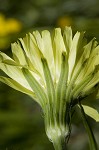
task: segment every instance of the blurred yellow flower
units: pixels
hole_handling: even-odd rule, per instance
[[[9,19],[5,18],[6,17],[2,14],[0,14],[0,49],[2,49],[2,50],[8,47],[9,47],[9,46],[11,42],[11,40],[9,36],[10,34],[14,34],[20,32],[22,28],[22,23],[18,20],[14,18],[7,18]]]
[[[10,45],[11,41],[10,40],[7,36],[3,37],[0,37],[0,50],[2,50],[7,49]]]
[[[62,28],[64,28],[66,26],[71,26],[72,24],[72,18],[67,16],[63,16],[59,18],[58,17],[57,24],[58,26]]]
[[[7,32],[6,29],[5,25],[6,27],[6,23],[5,18],[3,14],[0,14],[0,36],[6,36]]]
[[[6,28],[8,33],[12,33],[19,32],[21,30],[22,26],[22,24],[20,23],[21,22],[13,18],[9,18],[7,21]]]
[[[0,14],[0,36],[3,37],[8,35],[9,34],[15,33],[20,31],[22,28],[22,23],[20,21],[13,18],[8,18],[7,20],[3,14]]]

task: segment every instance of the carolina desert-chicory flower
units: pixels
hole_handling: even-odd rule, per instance
[[[78,103],[78,99],[83,100],[83,98],[89,95],[94,91],[98,90],[99,78],[99,46],[97,42],[94,37],[88,44],[83,32],[77,32],[73,37],[71,27],[65,27],[63,34],[60,28],[56,28],[52,35],[49,31],[45,30],[40,33],[37,31],[27,34],[23,39],[19,39],[17,42],[12,44],[12,49],[13,59],[0,51],[0,69],[9,77],[0,76],[0,81],[10,86],[15,89],[27,94],[33,98],[37,103],[39,103],[42,108],[44,113],[45,123],[46,132],[49,138],[54,143],[59,140],[60,143],[60,139],[64,141],[65,137],[68,135],[69,127],[68,123],[66,123],[66,119],[67,121],[69,116],[68,111],[70,107]],[[92,117],[97,121],[99,121],[99,116],[98,112],[94,109],[88,106],[83,106],[86,114]]]

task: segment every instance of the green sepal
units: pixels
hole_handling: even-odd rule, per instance
[[[37,81],[29,70],[25,68],[22,68],[22,71],[25,77],[25,78],[29,84],[31,88],[32,88],[35,94],[39,100],[40,105],[44,108],[44,104],[45,105],[47,101],[47,97],[43,88]]]
[[[47,90],[47,94],[48,98],[49,108],[46,109],[51,109],[49,111],[51,112],[48,112],[52,114],[50,116],[52,117],[50,119],[52,120],[51,123],[55,122],[54,121],[54,114],[55,100],[55,90],[54,86],[53,81],[49,67],[45,58],[42,58],[41,60],[42,62],[43,70],[45,78]]]
[[[60,123],[63,123],[65,118],[64,119],[64,114],[65,110],[63,109],[66,109],[66,89],[67,85],[68,73],[68,64],[66,52],[63,52],[62,54],[62,58],[61,71],[59,79],[56,90],[56,111],[58,112],[59,110],[59,118],[58,118]]]

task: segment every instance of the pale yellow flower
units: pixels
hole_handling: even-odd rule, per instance
[[[12,44],[12,49],[13,59],[0,51],[0,69],[5,72],[8,77],[0,76],[0,81],[1,81],[15,89],[20,91],[29,95],[36,101],[39,103],[43,110],[44,114],[46,128],[46,132],[48,136],[54,143],[57,138],[60,142],[60,139],[64,139],[68,134],[69,128],[68,120],[69,116],[69,113],[74,105],[93,92],[97,90],[99,83],[99,46],[94,37],[88,44],[84,36],[84,32],[77,32],[73,37],[71,28],[66,26],[62,35],[60,28],[56,28],[53,34],[46,30],[45,30],[40,33],[37,31],[27,34],[23,39],[19,39],[17,42]],[[91,117],[98,121],[99,121],[99,113],[94,109],[83,105],[85,112],[90,116],[92,110],[93,115]]]

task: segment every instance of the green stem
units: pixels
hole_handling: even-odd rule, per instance
[[[97,150],[97,146],[95,138],[91,128],[86,118],[86,116],[83,108],[80,102],[79,103],[79,107],[80,105],[82,117],[85,128],[89,137],[90,145],[90,150]]]
[[[62,124],[61,122],[61,125],[59,121],[58,123],[56,119],[56,122],[54,124],[52,123],[45,125],[46,127],[46,133],[50,141],[52,141],[53,145],[55,150],[67,150],[66,143],[67,145],[67,140],[69,136],[70,131],[70,127],[68,123],[68,118],[69,114],[67,112],[66,117],[67,118],[65,124]],[[49,115],[51,115],[49,112],[48,116],[44,116],[50,118],[51,116]]]
[[[56,150],[67,150],[66,142],[64,140],[62,143],[61,139],[57,139],[57,140],[53,142],[54,148]]]

